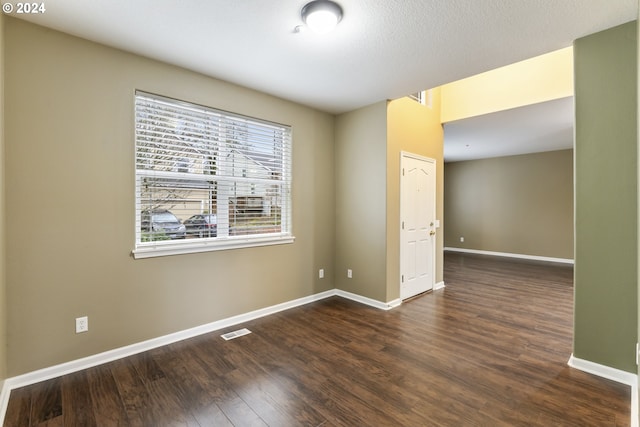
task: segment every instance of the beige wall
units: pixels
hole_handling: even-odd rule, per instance
[[[558,151],[451,163],[445,164],[445,247],[459,248],[568,259],[573,259],[573,150]],[[460,237],[464,237],[464,243],[459,242]]]
[[[4,69],[5,65],[4,56],[4,30],[5,20],[4,15],[0,15],[0,387],[2,387],[2,383],[7,376],[7,342],[6,338],[7,328],[6,279],[6,274],[5,261],[6,257],[5,246],[5,235],[6,231],[5,218],[5,181],[4,172],[5,158],[4,153],[5,149],[4,134]]]
[[[7,256],[8,338],[8,374],[12,376],[86,356],[334,288],[334,235],[335,226],[333,116],[181,69],[59,33],[12,18],[6,18],[5,106],[6,182]],[[296,239],[294,244],[135,260],[129,255],[134,246],[134,90],[138,89],[293,126],[293,229]],[[74,334],[74,317],[89,315],[89,333]],[[325,279],[318,279],[317,268],[325,268]]]
[[[404,151],[435,159],[436,163],[436,218],[442,220],[444,207],[443,203],[444,185],[443,149],[444,140],[443,130],[440,120],[440,90],[435,88],[432,92],[432,108],[426,107],[408,98],[404,98],[392,101],[388,103],[387,192],[387,276],[388,287],[387,291],[389,300],[399,298],[400,257],[400,153]],[[436,235],[436,270],[435,279],[436,283],[443,281],[443,228],[439,228]]]
[[[336,172],[336,287],[343,290],[384,302],[388,301],[386,287],[386,247],[387,243],[386,226],[386,181],[387,119],[386,102],[381,102],[338,116],[336,120],[336,146],[335,150]],[[353,278],[348,280],[346,272],[348,268],[353,270]]]

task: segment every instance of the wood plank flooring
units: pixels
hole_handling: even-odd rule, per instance
[[[541,263],[448,253],[445,257],[445,289],[414,298],[389,313],[335,297],[243,324],[229,330],[247,327],[254,333],[226,342],[219,336],[223,331],[194,338],[45,382],[12,391],[4,426],[393,426],[628,426],[630,419],[630,388],[567,367],[572,345],[572,267]]]

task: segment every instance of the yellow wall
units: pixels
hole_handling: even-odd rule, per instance
[[[442,123],[537,103],[566,97],[573,96],[573,47],[563,49],[480,74],[442,86],[442,104],[441,109]]]
[[[435,159],[436,163],[436,218],[441,220],[441,227],[437,230],[436,241],[436,270],[435,279],[436,283],[443,281],[443,213],[444,175],[443,152],[444,141],[443,130],[440,120],[440,90],[435,88],[432,92],[432,108],[424,106],[408,98],[397,99],[389,102],[387,108],[387,205],[387,219],[386,223],[387,233],[387,290],[388,300],[399,298],[400,282],[400,153],[404,151]]]
[[[8,321],[8,374],[12,376],[142,341],[334,288],[335,207],[334,202],[334,117],[300,105],[164,64],[7,17],[5,21],[5,70],[6,220],[11,226],[6,229]],[[134,91],[138,89],[293,126],[293,244],[134,260],[130,255],[134,245]],[[74,334],[74,318],[85,315],[89,316],[89,333]],[[325,267],[326,278],[319,280],[317,270]]]

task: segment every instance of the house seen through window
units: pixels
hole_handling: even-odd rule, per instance
[[[151,256],[268,244],[285,243],[291,240],[291,131],[290,127],[140,92],[136,92],[135,112],[136,178],[136,241],[135,256]]]

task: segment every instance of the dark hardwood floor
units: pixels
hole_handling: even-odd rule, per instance
[[[445,289],[412,299],[389,313],[336,297],[252,321],[229,330],[247,327],[254,333],[226,342],[219,336],[223,331],[194,338],[45,382],[12,391],[4,426],[423,426],[628,426],[630,421],[630,388],[567,367],[572,347],[572,268],[568,266],[447,253],[445,259]]]

